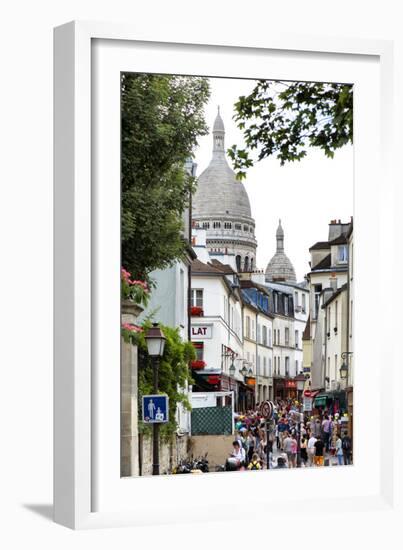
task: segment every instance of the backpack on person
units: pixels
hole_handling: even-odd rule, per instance
[[[252,461],[249,466],[248,469],[251,470],[260,470],[261,468],[261,466],[259,462],[257,461]]]
[[[342,441],[342,449],[345,451],[350,451],[351,449],[351,441],[349,437],[347,436],[348,437],[344,437]]]

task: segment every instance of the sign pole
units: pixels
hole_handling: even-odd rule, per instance
[[[159,475],[159,423],[153,423],[153,460],[152,475]],[[155,394],[159,393],[158,392],[158,360],[157,356],[152,358],[153,370],[153,389]]]
[[[266,426],[266,453],[267,469],[270,469],[270,456],[269,437],[269,420],[267,417],[265,422]]]

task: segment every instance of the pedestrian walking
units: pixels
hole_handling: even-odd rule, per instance
[[[329,451],[330,444],[331,428],[331,424],[332,426],[331,420],[327,414],[322,422],[322,429],[323,441],[325,445],[326,451]]]
[[[292,450],[294,445],[292,437],[290,436],[288,432],[286,432],[286,435],[283,442],[283,447],[285,454],[286,452],[289,467],[291,468],[293,467],[293,463]]]
[[[315,444],[317,440],[315,436],[313,435],[312,434],[308,441],[307,446],[308,464],[309,466],[313,466],[314,462],[315,452]]]
[[[297,441],[297,436],[295,435],[294,434],[291,438],[291,467],[295,468],[297,465],[297,452],[298,448]]]
[[[275,431],[276,443],[276,447],[279,452],[280,449],[280,439],[279,435],[278,424],[276,424]]]
[[[266,456],[267,450],[266,446],[267,444],[266,435],[265,430],[261,429],[259,431],[259,445],[257,450],[258,454],[259,457],[263,464],[267,463],[266,462],[267,454]]]
[[[343,465],[344,462],[343,457],[342,440],[340,436],[338,434],[336,441],[335,447],[336,449],[336,453],[338,465]]]
[[[286,418],[285,414],[283,414],[279,421],[278,425],[278,429],[280,440],[280,447],[281,451],[284,451],[284,440],[286,436],[286,432],[288,432],[288,422]]]
[[[304,465],[306,468],[308,461],[307,447],[308,441],[305,435],[304,434],[301,438],[300,449],[300,453],[301,461]]]
[[[344,434],[342,440],[342,446],[344,462],[345,465],[349,465],[353,462],[351,460],[352,450],[352,445],[351,438],[349,437],[347,432],[344,432]]]
[[[248,451],[247,456],[248,464],[252,459],[252,457],[255,451],[255,438],[252,431],[250,430],[248,432],[247,439],[247,443]]]
[[[312,433],[315,438],[321,436],[321,431],[322,431],[320,419],[318,417],[313,424]]]
[[[320,436],[319,436],[314,444],[315,452],[314,460],[315,466],[323,466],[324,464],[324,451],[325,445]]]

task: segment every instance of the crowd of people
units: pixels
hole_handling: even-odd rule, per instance
[[[352,464],[352,441],[346,428],[346,418],[339,413],[331,415],[328,410],[315,410],[311,413],[301,413],[301,404],[294,400],[275,402],[274,414],[266,429],[266,421],[262,416],[258,404],[255,410],[249,410],[246,414],[235,414],[235,437],[233,443],[233,448],[227,461],[228,469],[242,469],[257,470],[265,468],[287,468],[320,466],[329,465],[347,465]]]

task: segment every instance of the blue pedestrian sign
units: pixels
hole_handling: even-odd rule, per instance
[[[143,422],[148,423],[167,423],[169,419],[169,412],[168,405],[169,399],[167,395],[146,395],[142,397],[142,416]]]

